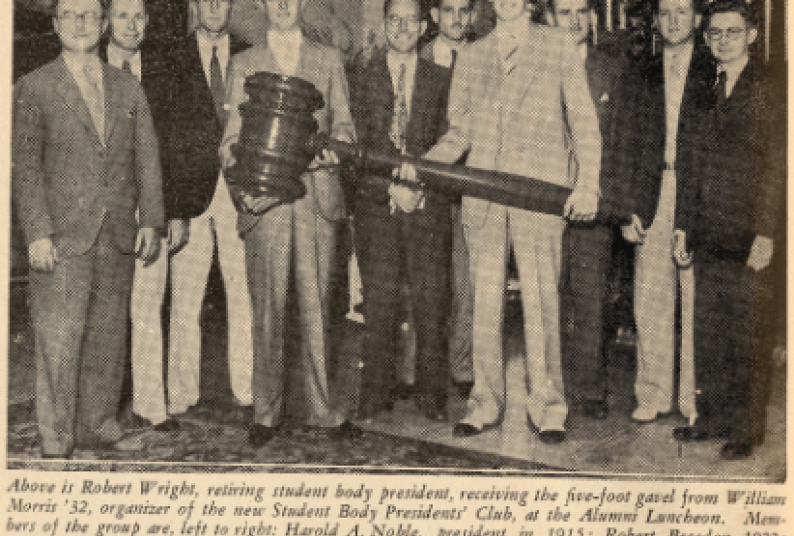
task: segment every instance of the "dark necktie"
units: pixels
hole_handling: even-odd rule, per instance
[[[220,63],[217,54],[217,46],[213,46],[213,53],[210,64],[210,89],[214,102],[217,116],[223,125],[225,122],[226,116],[224,108],[225,92],[225,88]]]
[[[727,73],[724,71],[720,71],[717,78],[717,82],[714,89],[715,90],[716,104],[718,107],[724,103],[727,98]]]
[[[128,60],[124,60],[122,64],[122,70],[132,73],[130,61]]]
[[[406,72],[407,68],[405,63],[401,63],[400,68],[395,95],[395,104],[393,121],[390,136],[391,140],[396,148],[402,151],[405,145],[405,135],[407,119],[407,101],[405,92],[406,76]]]
[[[455,65],[457,60],[457,50],[453,49],[451,51],[451,58],[450,67],[449,65],[450,70],[454,70]]]

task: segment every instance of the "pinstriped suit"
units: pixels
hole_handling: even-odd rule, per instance
[[[452,163],[469,149],[468,165],[520,174],[549,182],[573,186],[569,173],[565,132],[570,129],[574,152],[581,166],[576,186],[598,192],[600,160],[600,137],[597,120],[581,60],[569,35],[561,30],[531,24],[521,38],[512,73],[504,76],[499,47],[499,29],[472,45],[459,59],[453,76],[449,112],[450,129],[426,156],[431,159]],[[501,335],[507,247],[512,242],[522,283],[528,388],[525,404],[530,419],[541,430],[563,430],[568,408],[564,400],[560,359],[558,287],[562,234],[565,224],[561,216],[534,213],[464,196],[462,217],[471,249],[472,276],[474,283],[474,386],[463,422],[478,428],[497,422],[504,408],[504,383]]]
[[[286,301],[290,272],[294,270],[302,334],[301,356],[309,401],[309,424],[328,427],[340,424],[343,418],[332,409],[326,376],[329,276],[335,250],[337,222],[346,216],[343,195],[338,178],[334,172],[321,170],[301,176],[307,188],[307,195],[291,203],[277,206],[260,215],[239,214],[238,229],[245,242],[247,274],[252,307],[254,350],[253,394],[256,424],[275,427],[280,423],[285,380],[284,344]],[[356,138],[348,103],[348,89],[339,52],[304,39],[302,40],[296,76],[313,83],[323,94],[326,106],[314,114],[321,131],[328,132],[335,138],[350,141]],[[238,139],[241,125],[239,105],[247,100],[243,85],[246,77],[260,71],[282,72],[267,44],[260,44],[234,56],[232,61],[228,99],[230,112],[222,147],[227,147]]]

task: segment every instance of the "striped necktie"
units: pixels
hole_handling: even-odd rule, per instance
[[[214,102],[217,116],[223,125],[225,123],[226,115],[224,108],[225,90],[220,62],[217,55],[217,46],[213,46],[213,52],[210,64],[210,89]]]
[[[394,113],[391,131],[390,132],[390,138],[395,147],[402,151],[405,146],[405,136],[408,112],[407,111],[407,101],[405,92],[406,76],[407,67],[405,63],[401,63],[396,90]]]
[[[104,92],[102,86],[102,73],[101,69],[94,66],[85,65],[83,69],[83,73],[85,80],[85,87],[86,93],[84,96],[94,125],[101,141],[104,145]]]

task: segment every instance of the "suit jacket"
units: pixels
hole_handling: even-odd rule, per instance
[[[220,165],[218,152],[223,135],[224,126],[218,118],[210,89],[201,60],[196,34],[192,33],[173,51],[173,64],[175,68],[174,93],[167,132],[170,162],[170,174],[167,212],[172,218],[187,219],[196,217],[205,212],[211,201],[217,184]],[[247,45],[230,35],[230,62],[233,55],[245,49]],[[227,85],[231,71],[227,66]]]
[[[394,111],[394,91],[385,51],[374,56],[366,67],[358,75],[352,86],[354,119],[359,141],[366,148],[389,154],[400,155],[389,137]],[[451,71],[422,58],[418,58],[416,67],[409,119],[406,128],[406,152],[419,157],[433,146],[447,128],[446,118]],[[392,167],[367,163],[358,178],[356,208],[375,208],[389,203],[388,182],[381,180],[392,176]],[[449,224],[449,197],[429,189],[426,193],[424,209],[415,212],[416,220],[431,227],[441,218]]]
[[[628,65],[626,58],[595,47],[590,47],[584,62],[589,91],[596,111],[602,142],[600,180],[602,199],[599,208],[598,221],[607,224],[618,224],[627,223],[631,216],[624,208],[625,200],[630,194],[630,182],[626,180],[626,174],[618,153],[621,141],[621,118],[626,108],[626,101],[630,100],[626,92],[624,80]],[[574,154],[571,154],[571,172],[575,178],[578,171],[578,164]]]
[[[435,46],[438,40],[438,36],[434,39],[426,43],[420,48],[419,55],[420,58],[427,60],[431,62],[436,63],[435,56]],[[459,44],[457,49],[459,53],[466,49],[470,42],[464,42]],[[448,66],[442,65],[443,68]]]
[[[757,235],[774,238],[781,197],[785,190],[785,141],[772,133],[775,120],[774,101],[770,96],[770,88],[764,83],[757,67],[750,63],[740,75],[730,96],[721,102],[711,99],[698,116],[699,133],[693,153],[693,170],[698,180],[689,185],[692,191],[682,201],[679,224],[687,233],[688,243],[693,250],[705,251],[720,258],[732,259],[743,263],[747,261],[753,241]]]
[[[165,214],[166,222],[174,217],[169,211],[178,203],[178,199],[173,198],[177,193],[177,188],[171,183],[169,143],[172,105],[176,97],[175,90],[174,68],[169,55],[162,54],[162,45],[147,39],[140,47],[141,69],[141,77],[140,81],[150,108],[155,129],[159,143]],[[100,58],[107,63],[107,44],[103,43],[100,47]]]
[[[313,42],[304,38],[301,46],[299,64],[296,76],[312,83],[323,95],[326,105],[315,113],[320,132],[325,132],[335,139],[346,141],[355,141],[355,132],[349,106],[349,92],[341,57],[338,51]],[[243,88],[246,77],[261,71],[279,73],[280,69],[267,44],[260,44],[234,56],[230,69],[228,94],[229,108],[229,117],[221,145],[227,147],[238,140],[242,121],[239,111],[239,105],[249,100]],[[306,196],[319,214],[327,220],[339,220],[346,216],[343,194],[337,172],[325,169],[303,174],[302,178],[307,188]],[[242,235],[257,223],[261,216],[240,213],[238,223],[238,229]]]
[[[633,179],[633,213],[638,215],[646,229],[650,226],[655,218],[661,187],[661,180],[664,161],[666,122],[663,53],[640,66],[629,85],[635,86],[635,100],[632,105],[630,127],[624,134],[628,143],[623,152],[631,158],[630,166],[633,171],[629,174]],[[686,182],[694,180],[692,166],[692,147],[700,117],[697,110],[704,106],[704,99],[709,99],[715,80],[715,70],[714,61],[707,47],[696,45],[693,51],[681,104],[676,144],[676,160],[675,165],[679,192],[687,191]]]
[[[22,78],[15,84],[12,166],[13,197],[27,244],[45,237],[51,237],[61,257],[83,254],[91,247],[103,225],[114,235],[116,245],[124,252],[132,252],[138,227],[162,228],[164,224],[159,153],[150,110],[141,86],[133,75],[103,63],[105,106],[105,141],[101,140],[76,82],[62,56]],[[134,217],[139,209],[139,225]]]
[[[588,90],[583,63],[569,34],[561,29],[531,24],[527,32],[525,42],[516,53],[516,70],[502,83],[497,83],[502,77],[496,31],[471,44],[458,58],[451,84],[449,111],[449,130],[426,156],[431,159],[449,163],[456,161],[466,150],[470,150],[467,161],[469,166],[513,173],[560,185],[582,187],[598,193],[601,141],[594,106]],[[467,227],[480,227],[484,222],[491,203],[482,199],[464,198],[463,221]],[[581,170],[574,179],[569,173],[568,139],[571,143]]]

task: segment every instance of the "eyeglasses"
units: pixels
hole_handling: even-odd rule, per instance
[[[710,28],[705,32],[708,39],[712,41],[721,41],[726,36],[729,41],[735,41],[748,30],[745,28],[734,27],[724,30],[717,28]]]
[[[411,27],[419,25],[421,23],[421,19],[414,17],[403,18],[395,15],[391,15],[385,20],[388,24],[395,27],[401,27],[404,23],[407,27]]]
[[[78,13],[71,11],[63,11],[58,17],[59,21],[75,24],[80,20],[89,25],[95,25],[98,21],[102,20],[102,16],[99,13],[92,11],[82,13]]]

